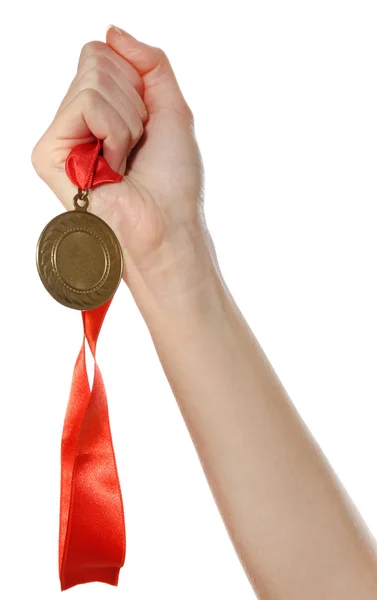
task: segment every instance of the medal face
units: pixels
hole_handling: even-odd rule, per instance
[[[42,231],[37,246],[36,258],[38,271],[43,284],[53,298],[65,306],[79,310],[88,310],[99,307],[113,296],[122,278],[123,270],[123,256],[121,247],[115,234],[109,226],[101,219],[95,215],[82,210],[72,210],[61,214],[51,220]]]

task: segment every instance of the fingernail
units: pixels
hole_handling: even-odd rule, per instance
[[[127,32],[120,28],[112,24],[108,26],[106,32],[106,34],[108,30],[112,28],[113,29],[117,32],[117,33],[122,35],[127,34]]]

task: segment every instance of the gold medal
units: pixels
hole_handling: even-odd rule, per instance
[[[99,307],[110,299],[114,294],[120,283],[123,273],[123,256],[120,244],[114,232],[102,219],[95,215],[87,212],[88,202],[88,189],[79,189],[73,200],[75,210],[65,212],[52,219],[44,228],[38,240],[36,255],[37,268],[43,284],[52,297],[65,306],[79,310],[88,310]],[[79,201],[85,203],[80,206]]]

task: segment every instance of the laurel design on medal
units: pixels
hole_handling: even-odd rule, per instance
[[[114,294],[121,280],[123,272],[123,255],[118,239],[110,227],[101,219],[94,214],[76,210],[62,213],[50,221],[41,233],[37,247],[37,266],[40,277],[47,291],[58,301],[66,306],[80,310],[88,310],[102,305]]]

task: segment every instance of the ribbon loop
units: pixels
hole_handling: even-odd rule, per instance
[[[100,153],[103,147],[102,140],[97,139],[97,141],[75,145],[72,149],[65,162],[65,172],[74,185],[82,189],[89,188],[93,188],[104,183],[115,183],[119,182],[123,179],[122,175],[114,171]]]

